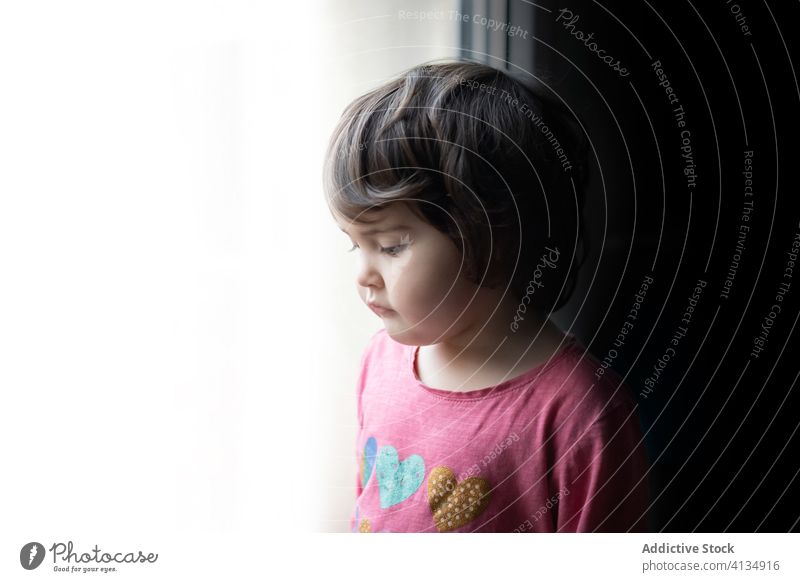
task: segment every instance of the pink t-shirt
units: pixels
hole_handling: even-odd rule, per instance
[[[493,387],[465,392],[446,391],[423,385],[416,372],[416,347],[397,343],[382,329],[373,335],[363,354],[357,389],[359,426],[357,452],[359,464],[356,504],[351,517],[351,532],[609,532],[648,531],[647,510],[649,503],[646,457],[634,401],[616,374],[608,370],[598,381],[594,374],[599,364],[572,335],[550,361]]]

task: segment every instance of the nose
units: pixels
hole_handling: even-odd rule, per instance
[[[358,269],[356,277],[357,284],[362,287],[379,287],[383,285],[382,277],[379,271],[370,259],[365,253],[362,253],[359,259]]]

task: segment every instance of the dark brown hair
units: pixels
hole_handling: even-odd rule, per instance
[[[330,140],[323,179],[328,203],[339,216],[371,223],[370,216],[392,202],[407,201],[414,212],[452,239],[464,257],[465,276],[478,285],[495,288],[508,285],[513,296],[522,297],[546,246],[559,247],[559,263],[532,298],[534,307],[547,310],[558,309],[572,294],[576,269],[587,253],[582,241],[586,143],[578,122],[540,86],[485,65],[459,60],[422,64],[354,100],[346,109]]]

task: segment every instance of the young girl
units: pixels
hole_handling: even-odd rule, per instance
[[[596,362],[579,341],[550,322],[549,315],[569,298],[583,247],[581,233],[585,144],[579,125],[542,90],[491,67],[464,61],[423,64],[359,98],[347,108],[331,140],[325,171],[326,197],[335,220],[351,241],[358,260],[356,283],[361,299],[382,319],[384,327],[372,336],[362,356],[358,384],[357,497],[350,528],[361,532],[538,532],[647,531],[647,464],[633,399],[613,372],[595,380]]]

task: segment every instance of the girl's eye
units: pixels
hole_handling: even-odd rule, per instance
[[[389,255],[390,256],[394,257],[398,256],[400,252],[405,249],[409,245],[405,244],[397,245],[387,247],[381,247],[381,252]]]
[[[379,246],[380,252],[387,255],[391,257],[397,257],[411,242],[410,237],[404,236],[401,240],[400,244],[387,247]],[[361,247],[357,243],[353,243],[353,246],[347,252],[351,252]]]

